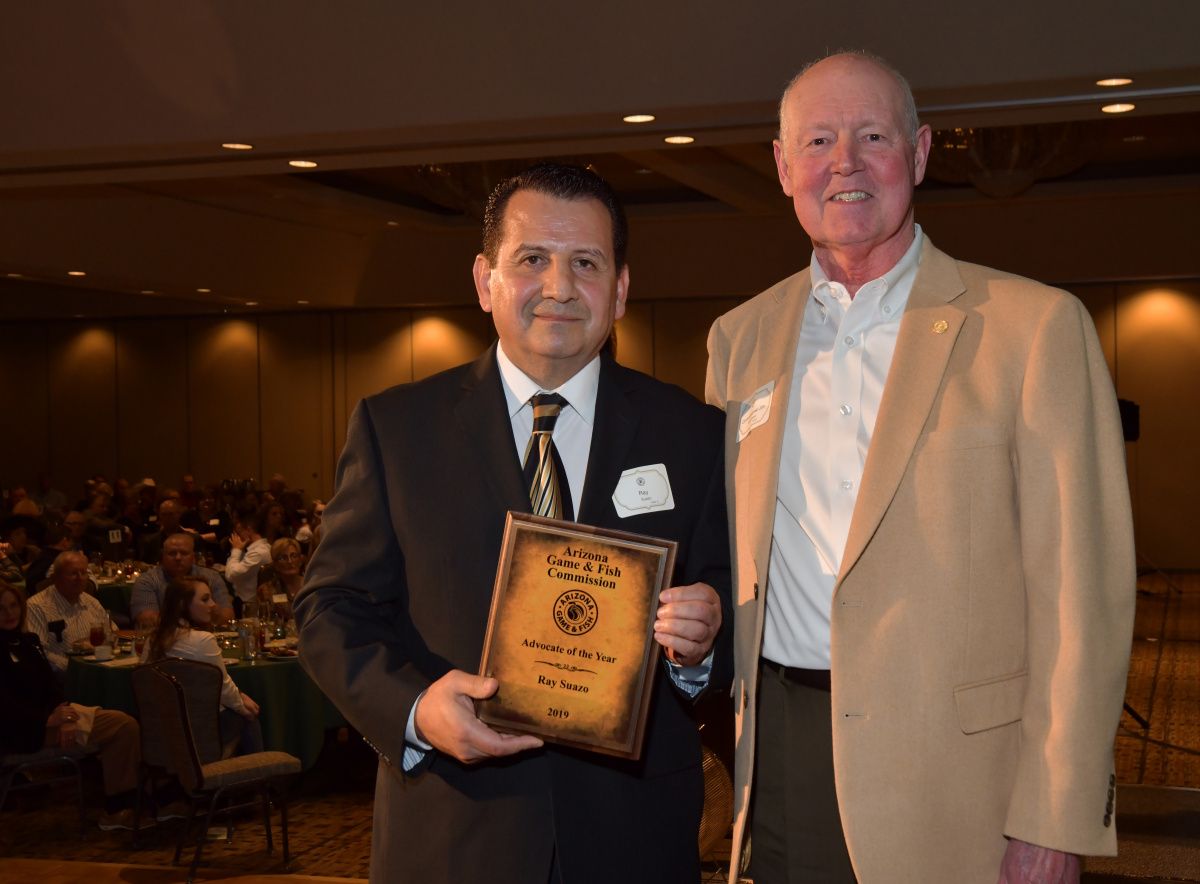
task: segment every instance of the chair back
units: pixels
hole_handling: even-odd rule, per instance
[[[175,677],[155,666],[149,666],[148,670],[153,689],[154,700],[158,708],[160,720],[171,757],[174,771],[184,789],[191,795],[204,787],[201,761],[197,753],[189,720],[187,704],[183,687]]]
[[[169,773],[174,773],[171,754],[163,728],[158,704],[154,690],[154,683],[157,677],[155,670],[156,664],[143,664],[134,667],[131,672],[131,680],[137,706],[140,726],[142,761],[147,765],[164,769]]]
[[[186,659],[167,657],[153,664],[161,672],[175,678],[183,689],[194,743],[201,764],[206,764],[222,759],[223,751],[220,730],[220,696],[223,679],[221,669],[209,664]]]

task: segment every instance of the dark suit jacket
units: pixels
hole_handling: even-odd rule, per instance
[[[632,762],[549,746],[505,760],[466,766],[436,752],[421,773],[405,775],[401,768],[407,719],[414,700],[430,683],[452,669],[478,670],[507,510],[530,511],[493,346],[479,361],[363,400],[353,414],[337,475],[337,489],[324,514],[323,536],[294,607],[302,632],[302,662],[382,758],[377,784],[372,880],[546,882],[555,848],[564,881],[697,881],[697,835],[703,796],[700,745],[688,699],[659,667],[642,759]],[[599,380],[595,425],[578,521],[673,539],[679,543],[674,585],[707,582],[720,592],[726,624],[732,624],[720,414],[681,390],[617,365],[605,354]],[[623,470],[664,462],[676,503],[675,509],[619,519],[610,498]],[[722,629],[710,689],[731,676],[729,629]]]

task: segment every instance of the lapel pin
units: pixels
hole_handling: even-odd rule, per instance
[[[948,328],[948,322],[944,320],[938,320],[932,323],[932,330],[937,334],[942,334],[946,332]]]

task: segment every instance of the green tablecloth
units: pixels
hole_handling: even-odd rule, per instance
[[[130,616],[130,603],[133,587],[133,583],[122,583],[101,584],[97,586],[96,597],[109,612],[116,612]]]
[[[264,659],[254,663],[226,658],[225,662],[230,676],[240,689],[260,705],[260,718],[266,750],[285,751],[299,758],[305,770],[315,763],[323,744],[326,730],[346,725],[344,717],[317,687],[295,658],[282,660]],[[130,679],[130,666],[110,666],[71,657],[67,672],[67,699],[80,704],[120,710],[136,716],[138,711]]]

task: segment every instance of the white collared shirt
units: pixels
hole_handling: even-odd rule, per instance
[[[559,393],[569,404],[559,413],[551,438],[566,471],[574,515],[578,519],[583,487],[585,482],[593,429],[601,361],[598,355],[564,384],[553,390],[545,390],[518,368],[504,352],[502,345],[497,345],[496,353],[519,460],[524,455],[532,432],[533,412],[529,399],[539,392]]]
[[[89,639],[91,627],[106,624],[112,629],[108,613],[98,599],[84,591],[74,604],[65,599],[55,586],[52,585],[30,597],[28,602],[26,629],[39,637],[50,665],[61,681],[65,676],[68,661],[67,656],[74,643]],[[64,622],[60,640],[49,628],[49,624],[60,620]]]
[[[900,261],[883,276],[864,284],[852,298],[842,284],[828,280],[814,253],[810,267],[812,289],[805,309],[797,347],[782,448],[769,571],[762,656],[782,665],[814,669],[830,669],[830,626],[832,599],[869,447],[903,315],[917,272],[924,237],[918,224],[914,241]]]

